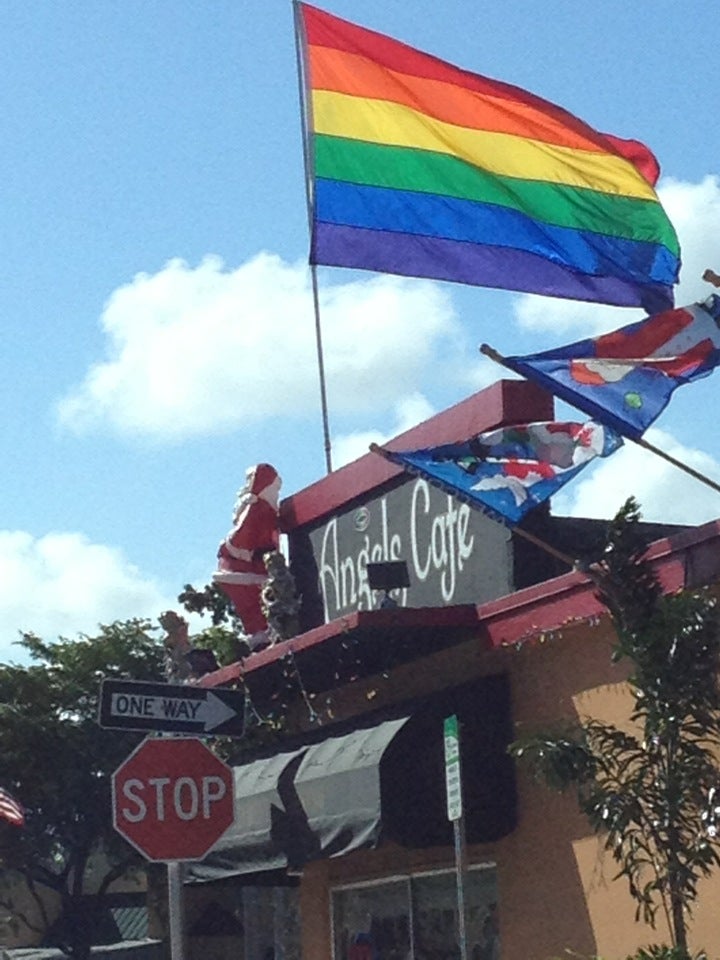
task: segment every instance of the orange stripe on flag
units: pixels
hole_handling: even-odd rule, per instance
[[[404,105],[439,120],[473,129],[510,134],[576,149],[601,153],[609,151],[599,146],[596,138],[591,138],[559,121],[553,115],[530,104],[475,91],[446,81],[413,76],[386,68],[362,56],[324,47],[309,47],[309,58],[311,85],[313,89],[337,92],[368,99],[382,100]]]

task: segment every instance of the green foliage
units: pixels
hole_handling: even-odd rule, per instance
[[[686,923],[700,878],[709,875],[720,862],[715,834],[713,797],[720,779],[716,758],[720,747],[720,691],[718,684],[720,661],[720,619],[716,600],[705,590],[690,590],[664,596],[650,566],[644,561],[639,508],[631,499],[612,523],[604,557],[595,574],[599,594],[610,612],[617,636],[612,659],[629,663],[629,682],[634,695],[631,732],[589,718],[575,727],[537,734],[513,745],[514,756],[525,758],[538,776],[555,789],[576,786],[580,807],[613,856],[637,904],[637,918],[653,924],[660,904],[664,907],[678,953],[666,955],[671,958],[687,956]]]
[[[144,620],[130,620],[101,627],[98,635],[46,642],[34,634],[24,634],[19,644],[31,661],[29,666],[0,662],[0,784],[21,800],[26,812],[26,825],[22,830],[0,822],[0,917],[6,926],[19,918],[11,887],[1,882],[20,875],[39,908],[38,883],[54,889],[62,898],[62,946],[72,957],[88,957],[88,926],[82,887],[91,857],[101,850],[107,861],[107,871],[100,884],[99,896],[113,880],[128,870],[148,866],[144,860],[112,827],[111,775],[145,736],[140,733],[101,728],[98,723],[100,686],[104,678],[165,681],[167,677],[166,632]],[[199,592],[187,585],[180,599],[188,611],[211,614],[212,626],[190,638],[193,647],[212,649],[221,665],[235,662],[250,651],[226,597],[212,585]],[[258,715],[248,698],[245,736],[240,739],[214,738],[213,749],[230,761],[240,762],[248,748],[273,740],[286,725],[282,708],[267,716]]]
[[[229,597],[212,582],[200,590],[189,584],[185,585],[183,591],[178,595],[178,600],[187,612],[210,616],[212,626],[192,638],[193,643],[200,648],[211,649],[215,654],[219,664],[224,665],[236,662],[250,653],[250,649],[245,638],[240,620],[236,615]]]
[[[213,650],[219,665],[223,666],[235,663],[250,653],[250,649],[245,639],[238,635],[237,631],[231,627],[223,625],[215,625],[205,629],[200,633],[192,636],[191,641],[196,648]]]
[[[704,950],[692,955],[685,950],[674,946],[664,945],[652,945],[642,948],[625,958],[625,960],[708,960],[708,956]],[[604,960],[599,956],[584,957],[571,950],[566,950],[562,958],[557,957],[552,960]]]
[[[583,728],[568,727],[563,730],[540,733],[516,741],[511,747],[511,751],[515,757],[524,759],[530,765],[537,777],[555,790],[562,791],[572,784],[585,784],[593,780],[597,766],[596,760]]]
[[[626,958],[626,960],[708,960],[708,956],[705,951],[700,951],[699,953],[691,955],[684,949],[676,946],[658,945],[653,945],[641,949]]]
[[[62,894],[65,912],[76,913],[89,856],[102,846],[110,861],[106,883],[140,858],[113,830],[111,812],[111,774],[141,740],[143,735],[102,729],[97,722],[100,685],[105,677],[125,677],[143,680],[163,680],[163,647],[148,621],[132,620],[103,626],[97,636],[47,643],[33,634],[25,634],[19,644],[30,657],[31,665],[0,664],[0,783],[21,800],[27,813],[25,828],[4,827],[0,836],[0,867],[17,869],[32,885],[39,881]],[[82,924],[77,924],[76,935],[82,940]],[[82,952],[80,942],[68,946]]]
[[[234,611],[233,606],[228,596],[213,583],[207,585],[201,590],[196,589],[190,584],[185,584],[183,591],[178,595],[178,600],[188,612],[210,615],[213,626],[227,625],[233,628],[239,629],[240,625]]]

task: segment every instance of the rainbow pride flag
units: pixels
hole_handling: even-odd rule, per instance
[[[642,305],[651,313],[671,306],[680,267],[677,235],[653,190],[660,170],[651,152],[641,144],[600,133],[561,108],[516,87],[469,72],[389,38],[301,2],[297,22],[306,93],[305,114],[312,217],[311,262],[628,306]]]

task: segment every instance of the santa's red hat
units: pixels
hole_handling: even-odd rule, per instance
[[[278,479],[278,474],[274,467],[266,463],[260,463],[248,470],[247,475],[249,490],[253,494],[258,495]]]

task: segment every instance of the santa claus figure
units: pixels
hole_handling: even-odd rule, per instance
[[[271,465],[262,463],[248,469],[245,486],[239,491],[233,515],[233,527],[220,545],[218,552],[218,568],[212,579],[229,597],[247,635],[252,650],[268,641],[268,625],[261,606],[261,591],[268,578],[263,558],[265,553],[279,549],[279,492],[281,481],[276,471]]]

